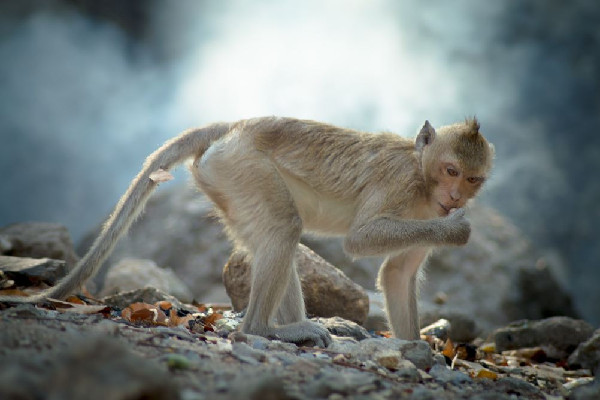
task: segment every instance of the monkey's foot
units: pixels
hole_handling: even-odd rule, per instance
[[[309,321],[302,321],[274,327],[269,327],[259,332],[248,331],[247,333],[260,335],[269,338],[297,344],[301,344],[307,342],[311,342],[315,346],[325,348],[331,344],[332,340],[330,335],[327,329],[316,323]]]

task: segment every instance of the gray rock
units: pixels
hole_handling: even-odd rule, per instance
[[[46,363],[36,358],[20,358],[18,353],[14,353],[11,358],[3,357],[3,367],[0,371],[0,398],[6,399],[19,398],[77,399],[84,398],[92,400],[109,399],[123,400],[128,399],[178,399],[178,389],[173,381],[163,369],[159,368],[157,364],[132,353],[127,347],[113,339],[94,337],[84,337],[67,348],[57,351]]]
[[[359,341],[365,339],[370,338],[371,336],[366,329],[354,322],[344,319],[340,317],[334,317],[330,318],[313,318],[313,320],[323,325],[328,329],[331,334],[342,337],[351,337]]]
[[[450,322],[446,319],[442,318],[424,327],[420,331],[420,335],[429,335],[434,336],[444,341],[448,339],[451,326]]]
[[[65,261],[46,258],[32,258],[5,256],[0,256],[0,271],[3,271],[8,278],[15,281],[17,285],[29,286],[34,282],[42,282],[53,285],[69,271]]]
[[[600,380],[590,384],[580,386],[576,388],[572,391],[568,397],[569,400],[595,400],[600,399]]]
[[[497,380],[492,386],[493,390],[501,392],[508,393],[519,396],[529,399],[545,399],[544,394],[536,387],[530,383],[518,378],[512,377],[504,377]]]
[[[578,368],[580,367],[589,369],[593,372],[595,376],[598,376],[600,372],[600,329],[597,329],[589,339],[579,345],[575,351],[568,357],[568,363],[571,368]]]
[[[433,366],[433,357],[431,349],[428,343],[424,341],[419,340],[417,341],[412,341],[406,342],[400,345],[400,350],[405,358],[410,361],[418,368],[422,370],[426,370]]]
[[[390,351],[400,351],[403,358],[409,360],[418,368],[424,370],[430,368],[433,364],[433,358],[430,346],[424,341],[409,341],[393,338],[374,338],[370,339],[366,339],[358,343],[357,355],[362,356],[369,356],[373,354]]]
[[[171,303],[174,308],[185,310],[191,312],[198,312],[198,309],[190,305],[182,304],[177,298],[152,287],[144,287],[146,288],[133,290],[102,298],[103,302],[108,305],[114,307],[124,308],[135,302],[141,302],[151,304],[161,301],[167,301]]]
[[[59,260],[64,260],[69,268],[75,265],[79,258],[75,253],[70,235],[66,227],[62,225],[53,223],[46,223],[33,222],[9,225],[0,229],[0,235],[2,238],[2,254],[16,257],[47,258]]]
[[[461,372],[452,370],[447,367],[437,364],[432,366],[428,373],[437,381],[441,383],[450,383],[455,385],[459,385],[471,382],[472,380],[469,376]]]
[[[554,317],[538,321],[518,321],[503,328],[498,329],[494,334],[494,338],[497,351],[501,352],[505,350],[510,350],[522,348],[539,346],[544,350],[549,358],[560,359],[568,357],[577,347],[581,343],[591,337],[594,329],[590,324],[582,320],[577,320],[566,317]]]
[[[296,254],[296,263],[302,286],[307,312],[312,315],[323,317],[329,317],[338,316],[361,324],[365,320],[368,313],[369,303],[368,297],[363,288],[353,282],[340,271],[305,246],[300,245]],[[250,290],[250,267],[247,254],[236,252],[230,258],[223,271],[223,279],[227,292],[230,297],[235,310],[241,310],[247,307]]]
[[[126,292],[147,287],[153,287],[171,295],[186,303],[192,302],[193,297],[189,289],[174,273],[170,268],[160,268],[154,261],[134,258],[125,258],[110,267],[106,276],[101,296],[107,296],[116,294],[122,292]]]
[[[476,322],[469,316],[465,314],[456,312],[430,312],[421,314],[421,324],[430,324],[441,319],[449,321],[449,325],[446,337],[457,343],[468,343],[475,339],[481,331],[477,326]]]

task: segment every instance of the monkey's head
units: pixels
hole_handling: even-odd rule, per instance
[[[479,131],[480,127],[479,122],[473,118],[457,124],[441,127],[436,131],[427,120],[417,136],[415,146],[421,161],[422,171],[431,205],[441,217],[449,214],[451,209],[463,207],[467,201],[475,196],[485,181],[491,168],[494,155],[494,148],[483,136]]]

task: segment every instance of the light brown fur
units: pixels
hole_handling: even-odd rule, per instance
[[[305,319],[305,308],[293,257],[302,232],[345,236],[345,250],[355,257],[388,256],[379,273],[378,284],[385,294],[389,320],[395,337],[418,339],[417,278],[420,266],[433,246],[465,244],[471,229],[461,207],[476,194],[491,168],[493,149],[479,132],[479,123],[474,119],[439,129],[439,135],[427,121],[414,142],[389,133],[373,134],[345,129],[313,121],[268,117],[240,121],[232,124],[217,124],[187,132],[167,143],[148,158],[143,168],[119,203],[92,248],[70,274],[55,287],[31,298],[0,298],[0,301],[37,301],[47,297],[62,297],[75,290],[94,273],[142,208],[145,201],[156,184],[148,176],[159,168],[167,170],[187,158],[195,158],[191,171],[198,185],[214,203],[235,245],[247,249],[252,256],[252,286],[243,331],[293,342],[311,341],[320,346],[327,346],[332,339],[324,328]]]

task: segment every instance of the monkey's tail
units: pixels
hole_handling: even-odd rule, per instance
[[[0,301],[6,301],[24,303],[33,303],[49,298],[61,299],[75,291],[88,279],[94,275],[113,249],[120,237],[125,234],[132,223],[143,209],[144,205],[152,192],[158,184],[150,179],[150,175],[159,169],[168,170],[189,158],[204,153],[212,142],[225,135],[230,129],[230,124],[224,123],[218,123],[201,128],[188,130],[166,143],[147,158],[142,169],[134,179],[125,193],[120,199],[113,212],[104,225],[102,231],[89,250],[68,275],[63,278],[57,285],[36,295],[27,297],[15,296],[0,296]]]

